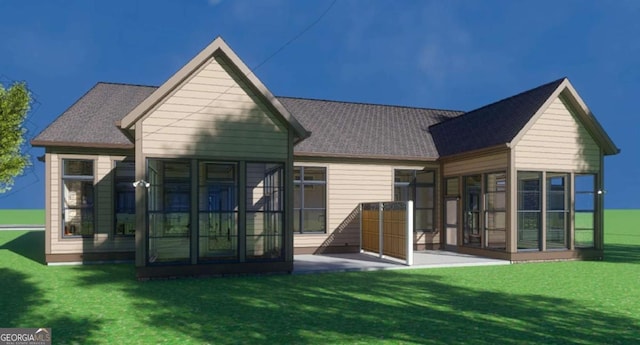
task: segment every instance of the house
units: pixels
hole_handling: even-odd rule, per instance
[[[414,200],[414,247],[419,250],[444,249],[515,261],[598,258],[603,256],[603,157],[619,152],[566,77],[468,112],[342,102],[273,96],[221,38],[216,39],[159,87],[121,84],[98,83],[30,142],[34,146],[45,147],[46,181],[46,262],[67,262],[135,260],[138,277],[259,272],[292,271],[294,253],[354,252],[359,250],[359,203],[375,201]]]

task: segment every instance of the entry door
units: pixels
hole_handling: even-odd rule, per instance
[[[446,245],[449,246],[457,246],[458,219],[458,202],[457,198],[447,198],[445,201],[445,213]]]

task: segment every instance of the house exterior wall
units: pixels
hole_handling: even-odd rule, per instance
[[[124,152],[109,152],[101,153],[95,150],[72,149],[74,150],[48,149],[45,155],[48,172],[48,180],[49,190],[46,205],[47,223],[45,227],[46,233],[45,252],[47,262],[99,260],[104,259],[131,259],[134,249],[134,239],[130,236],[116,236],[114,222],[114,204],[113,197],[114,187],[112,175],[116,161],[122,161],[126,156]],[[62,165],[63,159],[73,159],[92,160],[94,164],[94,235],[87,237],[63,237],[62,220],[63,202]]]
[[[220,159],[241,157],[263,160],[273,159],[286,160],[288,132],[286,127],[241,79],[223,57],[212,57],[169,95],[158,104],[136,125],[137,130],[141,129],[142,143],[142,154],[149,157],[174,156],[215,157]]]
[[[579,172],[599,172],[600,166],[601,152],[599,146],[587,130],[580,122],[567,103],[558,96],[545,111],[525,133],[514,149],[515,153],[515,160],[514,165],[516,169],[521,170],[574,171]]]
[[[359,203],[368,202],[393,201],[394,197],[394,169],[409,169],[421,170],[428,166],[436,171],[436,188],[434,218],[434,227],[440,212],[438,177],[437,165],[421,163],[363,162],[350,162],[330,160],[313,160],[299,159],[294,162],[294,166],[325,167],[327,175],[326,179],[326,233],[320,234],[294,234],[294,248],[296,253],[301,253],[350,252],[359,250],[360,242],[360,226]],[[422,249],[425,244],[439,243],[439,237],[435,233],[416,233],[416,243],[422,244]]]
[[[509,155],[507,149],[496,152],[480,153],[475,155],[471,155],[444,161],[442,165],[443,177],[461,176],[487,172],[505,171],[508,166],[508,159]]]
[[[247,80],[225,55],[216,53],[193,71],[168,94],[161,99],[135,123],[136,147],[136,179],[147,179],[146,168],[148,159],[179,159],[194,162],[212,161],[237,163],[239,168],[238,183],[239,202],[238,211],[239,247],[238,262],[216,264],[200,263],[196,257],[197,242],[191,240],[191,266],[155,265],[148,260],[147,245],[148,238],[144,188],[136,188],[136,264],[139,277],[193,274],[217,274],[251,272],[291,271],[293,258],[290,207],[285,206],[284,234],[281,234],[284,245],[283,258],[264,263],[249,262],[246,258],[250,250],[261,250],[261,243],[249,248],[248,239],[249,206],[254,200],[246,200],[246,189],[256,176],[248,167],[251,162],[266,162],[282,164],[284,168],[285,205],[291,205],[291,195],[289,189],[293,186],[291,171],[293,164],[293,131],[271,103],[255,88],[247,84]],[[195,181],[191,187],[192,201],[198,187]],[[197,227],[191,227],[191,238],[195,238],[198,233]],[[191,218],[197,217],[197,210],[191,208]],[[263,232],[259,226],[253,230],[258,235]],[[261,196],[254,193],[253,198]]]

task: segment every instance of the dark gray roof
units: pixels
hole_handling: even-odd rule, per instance
[[[152,93],[157,87],[121,84],[103,83],[98,83],[31,141],[33,146],[83,146],[106,147],[134,147],[132,143],[114,123],[119,121],[130,111]]]
[[[494,146],[511,142],[514,138],[544,103],[566,78],[562,78],[516,95],[471,111],[452,119],[442,122],[430,127],[430,130],[440,156],[446,156]]]
[[[294,154],[303,155],[373,157],[407,159],[434,159],[439,157],[428,128],[432,125],[463,113],[458,111],[428,109],[371,104],[355,103],[282,97],[277,98],[305,128],[311,132],[311,136],[294,147]]]
[[[431,160],[443,156],[485,148],[510,142],[562,82],[564,78],[466,113],[458,111],[308,99],[281,97],[276,97],[312,136],[294,146],[294,153],[298,155]],[[133,148],[133,143],[115,124],[152,93],[157,87],[99,82],[35,138],[30,142],[35,146],[74,146],[116,148]]]

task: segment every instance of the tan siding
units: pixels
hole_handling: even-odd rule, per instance
[[[598,171],[600,164],[600,149],[592,137],[561,98],[557,98],[527,131],[515,147],[515,167],[520,170],[530,169],[534,170],[583,171]]]
[[[287,159],[287,128],[276,117],[224,62],[221,58],[212,58],[150,112],[142,121],[143,153],[148,156],[207,156],[224,158],[241,157],[248,159]]]
[[[508,163],[508,154],[505,150],[505,152],[468,158],[444,163],[443,165],[444,173],[443,171],[444,176],[455,176],[483,172],[499,171],[506,170]]]
[[[113,237],[113,183],[112,170],[114,166],[113,160],[122,160],[125,156],[97,155],[77,155],[51,154],[47,158],[51,159],[51,216],[50,225],[51,254],[64,254],[98,252],[125,251],[134,251],[134,239],[130,237]],[[93,238],[67,238],[63,239],[61,234],[62,210],[61,163],[63,158],[86,159],[94,159],[94,165],[95,214],[95,227],[96,233]]]
[[[50,199],[51,210],[50,225],[49,223],[50,230],[49,234],[51,243],[51,252],[55,253],[55,244],[60,237],[61,207],[61,199],[60,186],[61,180],[59,159],[57,154],[52,154],[47,157],[51,159],[51,201]]]
[[[422,169],[424,166],[400,166],[380,164],[315,163],[311,162],[303,163],[293,163],[297,166],[322,166],[327,168],[327,234],[302,234],[294,236],[294,247],[298,248],[307,247],[358,245],[360,240],[359,229],[359,215],[355,211],[361,202],[393,201],[393,169]]]

